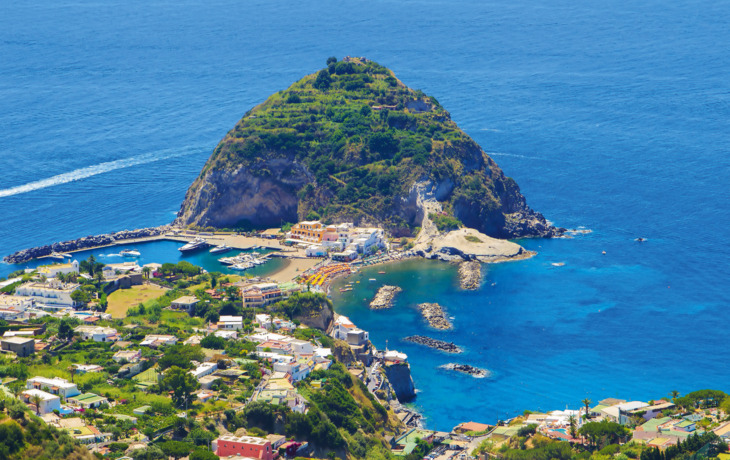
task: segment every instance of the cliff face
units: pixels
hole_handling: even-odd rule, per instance
[[[415,184],[428,183],[446,215],[454,216],[466,225],[494,237],[553,236],[561,232],[527,206],[515,181],[505,175],[480,147],[451,121],[449,113],[433,98],[408,88],[395,78],[391,71],[371,61],[361,58],[332,64],[314,75],[307,76],[248,112],[220,143],[200,174],[188,191],[175,223],[179,225],[226,227],[264,227],[311,218],[321,218],[327,222],[350,221],[360,225],[380,224],[396,235],[410,235],[421,223],[425,211],[414,193]]]
[[[404,403],[412,400],[416,397],[415,388],[411,375],[409,365],[406,363],[401,363],[384,366],[386,376],[399,402]]]

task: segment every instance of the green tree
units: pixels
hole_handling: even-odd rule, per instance
[[[326,65],[328,66],[331,64],[336,64],[338,60],[337,59],[335,56],[329,56],[326,61]]]
[[[189,455],[189,454],[195,447],[191,444],[186,442],[174,441],[167,441],[159,444],[159,446],[165,455],[178,459]]]
[[[189,460],[217,460],[221,458],[216,455],[210,451],[202,449],[197,449],[190,454]]]
[[[192,365],[191,361],[202,361],[205,356],[200,346],[193,346],[181,344],[175,344],[165,349],[163,357],[159,359],[158,363],[161,369],[164,370],[173,366],[185,369],[191,369],[193,365]]]
[[[77,305],[85,306],[91,299],[89,294],[86,290],[82,289],[77,289],[73,291],[70,297]]]
[[[0,458],[7,458],[9,454],[13,454],[18,451],[24,446],[25,440],[24,432],[18,423],[13,420],[1,423],[0,426]]]
[[[173,365],[165,374],[160,384],[161,388],[167,391],[172,391],[172,400],[179,407],[190,403],[192,392],[198,388],[199,384],[193,376],[184,369]]]
[[[323,69],[318,72],[315,82],[313,83],[313,87],[319,90],[324,91],[328,90],[330,88],[332,80],[330,76],[329,71]]]
[[[200,345],[205,348],[219,350],[224,349],[226,344],[226,340],[220,337],[211,334],[201,339]]]
[[[586,417],[589,417],[589,407],[592,403],[592,401],[590,399],[586,398],[581,401],[584,406],[585,406],[586,410]]]
[[[568,418],[570,430],[569,428],[570,436],[575,439],[577,436],[577,432],[576,421],[575,417],[572,415]]]
[[[34,406],[35,406],[36,410],[36,414],[40,416],[40,406],[43,400],[40,395],[34,393],[31,397],[31,401]]]
[[[59,339],[67,341],[73,337],[74,333],[73,329],[67,320],[61,320],[59,326],[57,335]]]

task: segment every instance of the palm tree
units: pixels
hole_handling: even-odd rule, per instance
[[[670,397],[671,397],[673,402],[680,396],[680,392],[679,392],[676,390],[672,390],[670,393]]]
[[[149,275],[151,271],[151,268],[149,267],[143,267],[142,270],[143,275],[145,278],[149,278]]]
[[[590,399],[586,398],[582,400],[582,402],[585,406],[586,410],[586,418],[588,418],[589,414],[589,407],[592,402]]]
[[[64,273],[57,273],[56,276],[57,280],[62,283],[65,283],[67,280],[68,279],[66,274]]]
[[[71,383],[74,383],[74,376],[77,370],[77,368],[73,366],[69,366],[67,369],[69,372],[71,376]]]
[[[574,416],[572,415],[568,418],[570,429],[570,434],[571,438],[577,438],[576,420]]]
[[[40,414],[40,407],[42,400],[41,396],[37,394],[33,394],[31,398],[31,402],[36,406],[36,412],[39,417]]]
[[[88,259],[89,269],[89,273],[92,277],[93,276],[96,269],[96,260],[94,256],[92,255],[90,255]]]

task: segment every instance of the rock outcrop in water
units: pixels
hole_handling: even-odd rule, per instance
[[[262,227],[303,220],[314,213],[327,220],[381,225],[395,236],[412,235],[427,211],[419,202],[414,185],[425,181],[431,185],[435,199],[465,225],[497,238],[558,235],[562,232],[548,223],[543,216],[528,207],[515,181],[505,175],[492,159],[450,119],[450,115],[434,98],[407,87],[387,68],[363,58],[349,58],[304,78],[250,110],[222,140],[187,193],[175,223],[179,225],[226,227]]]
[[[418,308],[424,318],[428,322],[430,326],[436,329],[446,330],[452,328],[452,324],[447,318],[443,309],[438,303],[420,303]]]
[[[53,253],[64,253],[78,250],[110,245],[132,239],[163,235],[170,230],[169,226],[156,227],[131,230],[125,230],[118,232],[93,236],[89,236],[69,241],[59,242],[44,246],[31,248],[19,251],[4,258],[4,262],[16,264],[24,263],[33,259],[47,256]]]
[[[413,336],[406,337],[402,340],[426,346],[435,349],[449,353],[461,353],[462,349],[454,344],[453,342],[447,342],[439,340],[424,336],[417,335]]]
[[[461,288],[465,290],[474,290],[478,289],[481,282],[481,263],[474,261],[465,261],[460,264],[458,269],[460,284]]]
[[[486,377],[490,374],[489,371],[472,366],[466,364],[450,363],[440,367],[445,369],[452,370],[466,374],[476,378],[482,378]]]
[[[395,297],[398,293],[402,291],[401,287],[396,286],[384,285],[379,289],[370,305],[370,309],[375,310],[385,309],[390,308]]]

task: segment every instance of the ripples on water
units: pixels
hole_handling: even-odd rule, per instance
[[[4,174],[0,194],[0,253],[90,234],[168,223],[217,142],[247,110],[323,64],[327,56],[364,55],[392,68],[405,83],[437,97],[460,126],[495,157],[506,173],[518,181],[530,204],[560,226],[593,228],[595,233],[570,240],[524,242],[540,255],[529,261],[490,267],[480,293],[455,293],[451,270],[417,265],[402,281],[411,287],[418,276],[442,287],[433,293],[455,318],[459,340],[469,349],[468,361],[495,372],[491,379],[471,379],[436,369],[442,357],[399,343],[399,336],[423,329],[411,310],[409,293],[387,318],[372,320],[359,299],[341,305],[382,347],[386,339],[411,354],[421,407],[432,426],[444,430],[465,419],[492,421],[526,409],[576,408],[583,397],[657,398],[674,389],[722,388],[728,377],[714,357],[721,348],[715,328],[729,319],[723,281],[728,278],[727,207],[729,88],[726,53],[728,12],[723,2],[570,2],[551,0],[547,3],[422,0],[357,2],[317,1],[294,4],[280,1],[156,2],[141,5],[118,1],[65,4],[41,0],[0,3],[0,166]],[[632,241],[639,235],[650,239],[641,246]]]

